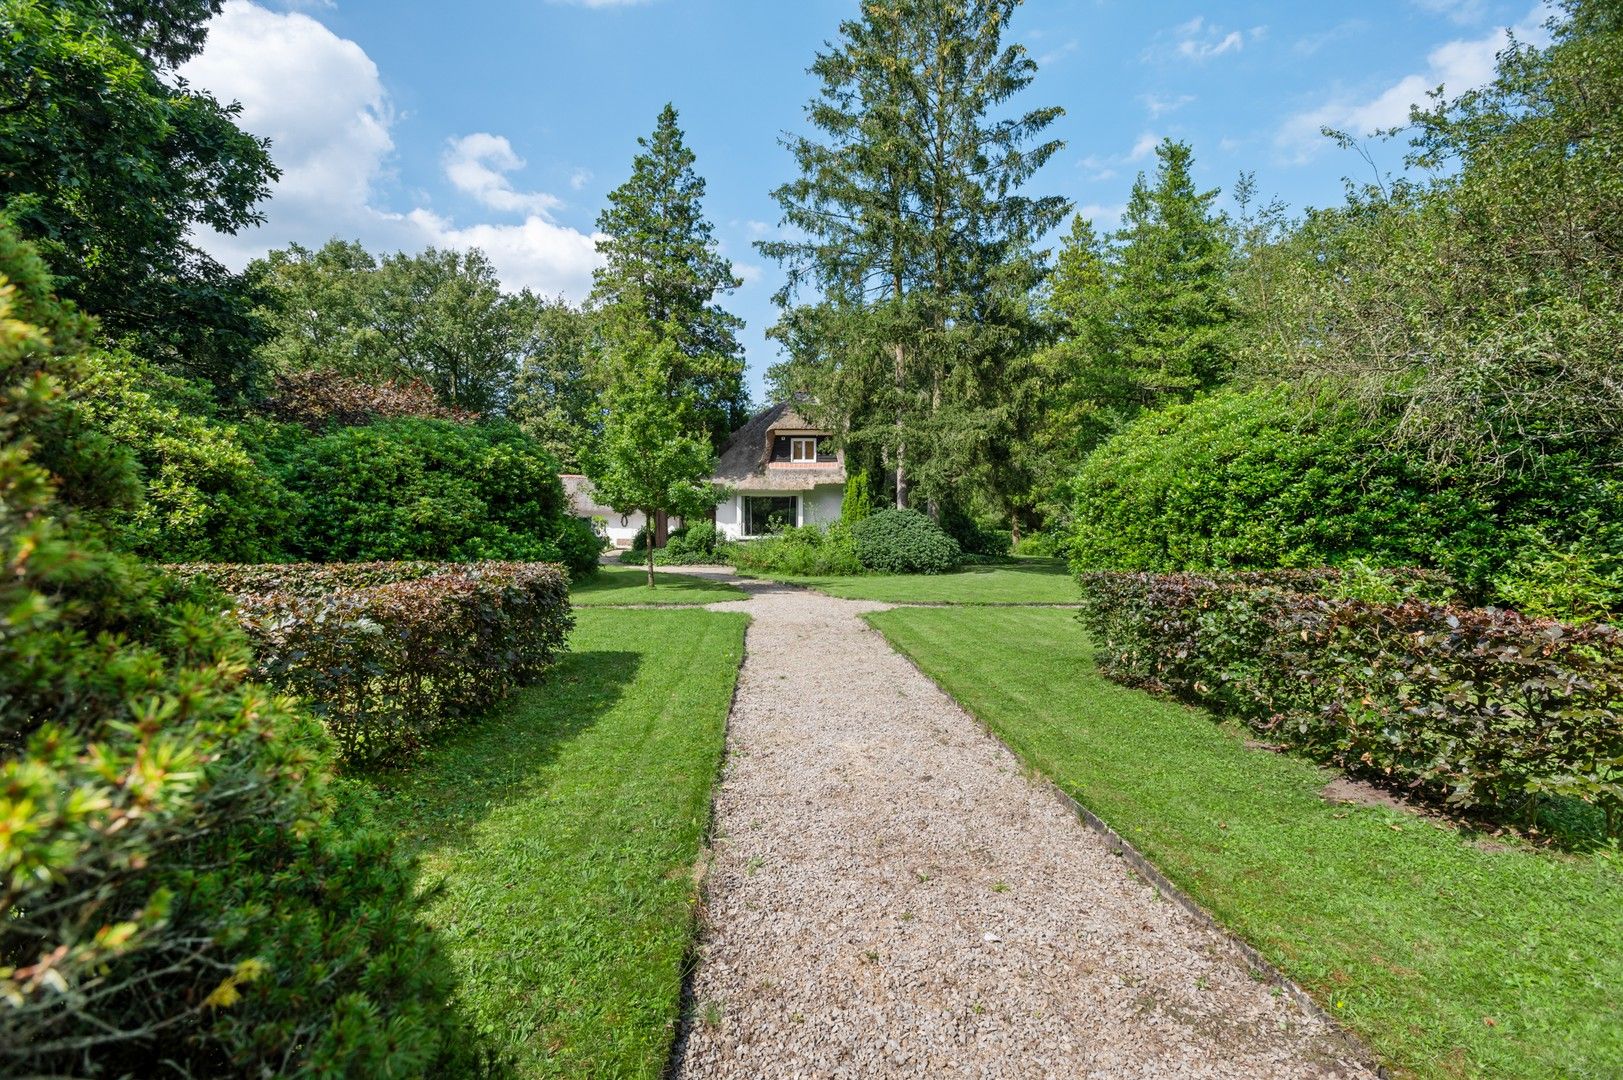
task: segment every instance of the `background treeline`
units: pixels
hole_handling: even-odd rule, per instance
[[[1232,215],[1196,183],[1192,147],[1166,140],[1134,187],[1119,227],[1105,234],[1076,217],[1053,254],[1039,247],[1066,203],[1020,190],[1057,147],[1042,136],[1058,109],[1009,110],[1008,99],[1030,84],[1036,65],[1001,39],[1015,5],[879,4],[848,24],[814,69],[824,82],[807,113],[819,136],[791,142],[801,175],[776,193],[801,240],[763,244],[790,272],[777,334],[788,356],[771,374],[778,393],[808,393],[886,498],[1008,529],[1027,551],[1068,553],[1082,569],[1165,570],[1327,565],[1353,560],[1444,568],[1477,600],[1581,619],[1623,607],[1623,380],[1619,380],[1623,176],[1616,168],[1623,103],[1623,15],[1614,3],[1570,0],[1551,18],[1549,46],[1508,45],[1490,85],[1415,110],[1400,172],[1348,188],[1343,205],[1296,214],[1259,200],[1250,176],[1234,186]],[[937,139],[900,139],[898,131],[938,133]]]

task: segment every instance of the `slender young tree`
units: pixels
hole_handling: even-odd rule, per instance
[[[729,260],[721,256],[702,205],[706,181],[694,170],[695,156],[685,143],[675,108],[668,103],[661,112],[652,136],[639,139],[631,177],[613,192],[597,223],[604,238],[597,245],[605,263],[595,272],[591,304],[612,314],[604,323],[605,335],[651,329],[675,348],[665,351],[667,392],[671,402],[688,399],[712,439],[718,443],[747,417],[743,352],[736,337],[744,322],[721,308],[716,299],[742,286]],[[627,351],[611,340],[605,344],[606,355]]]
[[[703,433],[686,425],[683,409],[672,409],[666,375],[675,361],[676,343],[647,330],[640,337],[624,344],[625,354],[616,358],[615,381],[606,395],[603,432],[586,457],[586,469],[598,498],[619,512],[642,511],[650,530],[661,515],[688,517],[706,511],[718,502],[723,491],[712,482],[716,453]],[[648,586],[654,587],[655,545],[651,535],[647,547]]]
[[[791,357],[773,376],[780,389],[807,390],[829,422],[842,428],[859,451],[879,451],[894,479],[896,504],[904,507],[915,494],[932,506],[995,480],[994,456],[1010,421],[1003,403],[1011,360],[1032,347],[1035,324],[1028,297],[1046,270],[1046,254],[1034,246],[1064,216],[1065,199],[1021,195],[1020,188],[1063,144],[1040,137],[1063,110],[1053,107],[1010,113],[1009,104],[1034,78],[1036,66],[1021,46],[1003,41],[1018,0],[874,0],[841,26],[840,38],[811,68],[822,84],[806,113],[818,136],[788,140],[800,176],[774,191],[793,238],[758,245],[787,268],[788,280],[778,299],[785,313],[774,331]]]

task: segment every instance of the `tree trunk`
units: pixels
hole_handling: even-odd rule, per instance
[[[905,448],[904,441],[899,434],[896,448],[895,497],[897,509],[906,509],[908,502],[908,487],[905,469]],[[895,364],[895,383],[898,393],[896,427],[899,433],[903,428],[902,403],[901,398],[904,391],[905,373],[904,348],[899,343],[894,346]]]
[[[654,531],[651,524],[655,521],[655,510],[644,510],[647,536],[647,584],[650,589],[655,587],[655,548]]]

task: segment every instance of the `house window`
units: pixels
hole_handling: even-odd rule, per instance
[[[817,439],[813,437],[795,437],[791,439],[790,456],[791,463],[815,463],[817,459]]]
[[[783,528],[793,527],[798,519],[798,496],[744,496],[744,535],[750,537],[763,536]]]

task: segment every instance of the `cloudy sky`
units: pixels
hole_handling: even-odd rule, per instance
[[[360,239],[375,251],[478,246],[489,253],[507,284],[579,300],[590,286],[595,217],[666,100],[676,104],[709,189],[707,209],[745,285],[728,305],[748,322],[745,337],[755,391],[775,349],[765,338],[779,273],[751,245],[775,230],[778,214],[768,192],[791,175],[781,133],[803,130],[803,109],[815,86],[804,70],[858,0],[471,0],[454,6],[428,0],[230,0],[211,29],[207,50],[182,72],[189,81],[243,105],[243,126],[270,139],[282,174],[261,229],[205,243],[232,266],[292,241],[317,246],[331,236]],[[1344,175],[1368,173],[1360,157],[1337,150],[1318,134],[1324,125],[1360,132],[1395,124],[1436,84],[1457,91],[1487,80],[1506,29],[1537,40],[1544,11],[1525,0],[1371,0],[1361,3],[1145,3],[1140,0],[1027,0],[1012,28],[1041,65],[1024,105],[1061,104],[1067,115],[1053,128],[1068,145],[1036,179],[1032,191],[1063,194],[1109,229],[1158,138],[1168,135],[1191,142],[1202,181],[1227,190],[1242,169],[1256,172],[1260,191],[1298,207],[1336,202]],[[1374,147],[1377,163],[1396,168],[1402,149],[1391,144]]]

